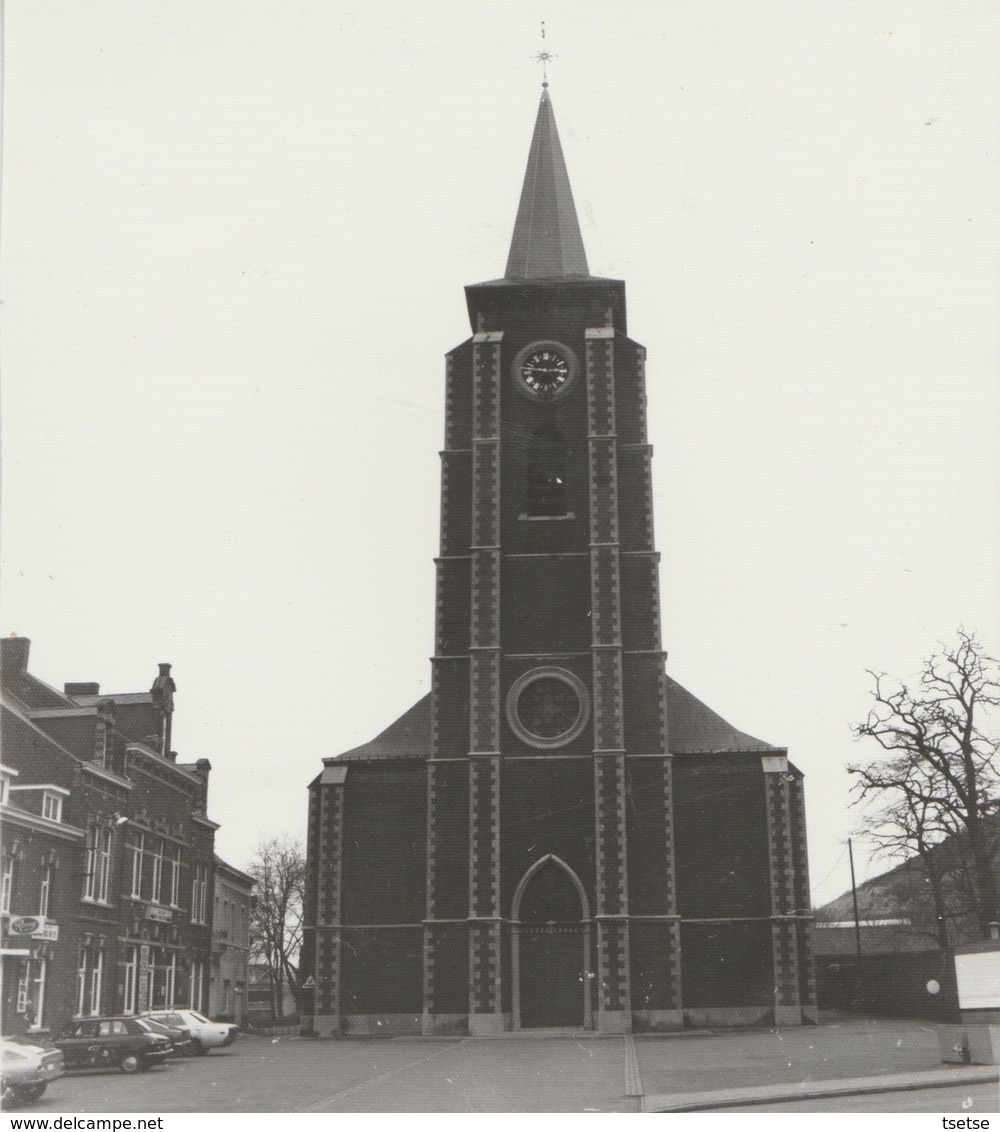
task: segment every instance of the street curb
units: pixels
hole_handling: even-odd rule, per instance
[[[811,1082],[807,1085],[774,1085],[696,1093],[647,1096],[643,1099],[642,1112],[686,1112],[828,1098],[833,1097],[911,1091],[963,1084],[996,1084],[1000,1089],[1000,1079],[996,1070],[988,1072],[979,1066],[958,1068],[946,1072],[934,1071],[918,1074],[899,1074],[868,1078],[850,1078]]]

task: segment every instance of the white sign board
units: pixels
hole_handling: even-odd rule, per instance
[[[982,1009],[1000,1009],[1000,950],[994,951],[955,955],[955,961],[958,989],[959,1005],[961,1010]]]

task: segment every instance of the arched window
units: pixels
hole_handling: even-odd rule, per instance
[[[566,472],[567,462],[567,445],[561,433],[551,422],[544,422],[528,440],[526,454],[525,517],[538,518],[564,516],[569,513]]]

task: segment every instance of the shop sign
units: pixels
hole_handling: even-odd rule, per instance
[[[44,916],[23,916],[12,918],[8,926],[9,935],[29,936],[35,939],[54,941],[58,941],[58,925],[49,921]]]

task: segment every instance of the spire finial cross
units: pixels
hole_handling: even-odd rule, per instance
[[[547,77],[547,63],[557,57],[545,49],[545,41],[546,35],[544,19],[541,23],[541,29],[542,49],[536,53],[535,59],[543,65],[543,88],[547,88],[548,84]]]

